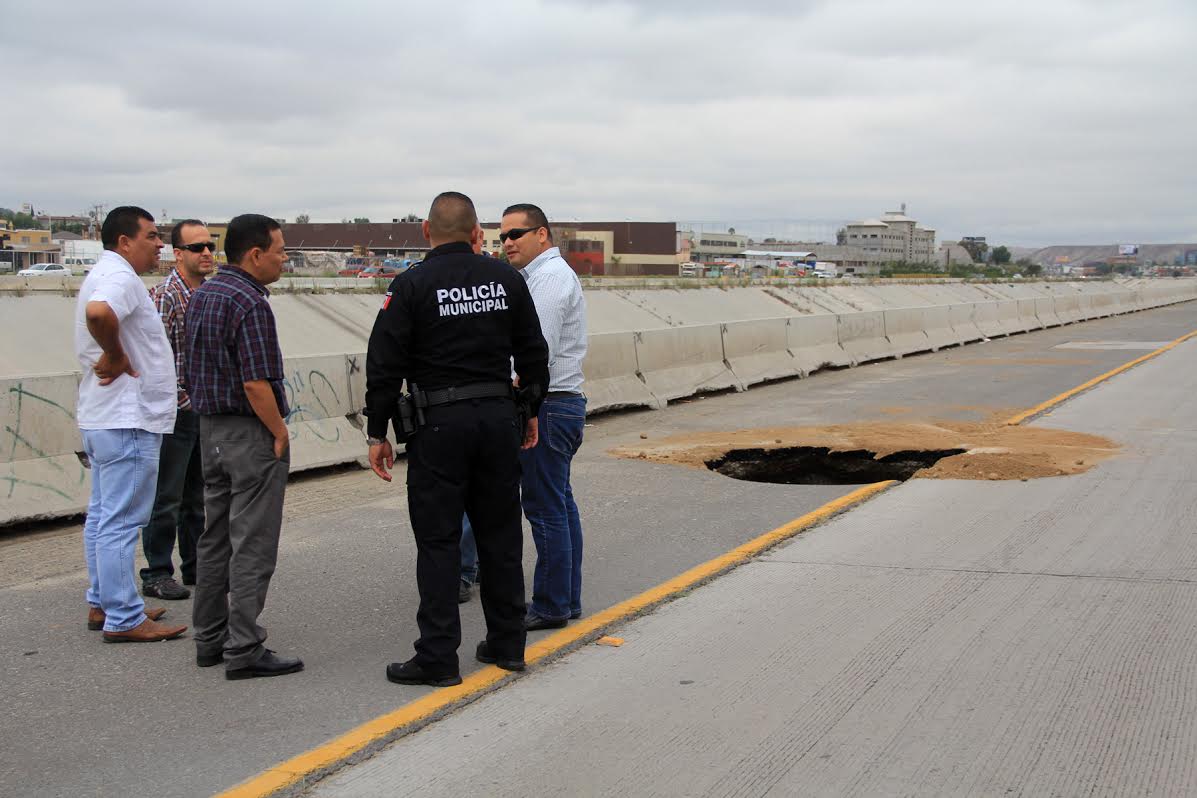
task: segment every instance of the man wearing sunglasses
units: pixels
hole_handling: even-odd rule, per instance
[[[547,218],[539,206],[518,203],[505,209],[499,233],[508,260],[527,281],[549,349],[549,388],[538,415],[540,446],[520,452],[523,475],[521,485],[523,507],[530,524],[537,553],[531,602],[524,622],[527,630],[559,628],[581,615],[582,528],[570,481],[571,461],[582,443],[586,404],[583,386],[582,362],[588,349],[585,304],[579,279],[554,244]]]
[[[192,294],[215,269],[215,244],[205,224],[198,219],[188,219],[174,225],[170,235],[177,267],[153,289],[152,295],[174,353],[177,379],[177,411],[174,431],[163,436],[155,501],[149,524],[142,530],[142,543],[147,565],[140,573],[143,595],[169,600],[187,599],[191,592],[175,580],[172,554],[177,537],[183,585],[195,585],[195,544],[204,527],[203,479],[199,445],[199,421],[184,385],[183,362],[185,351],[185,314]]]

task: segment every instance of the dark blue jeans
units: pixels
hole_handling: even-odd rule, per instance
[[[537,560],[534,572],[531,611],[547,619],[577,618],[581,615],[581,570],[583,550],[582,528],[570,481],[572,459],[582,444],[587,400],[582,396],[547,398],[539,411],[539,442],[537,446],[519,454],[523,473],[521,483],[523,509],[532,529],[532,535],[537,551]]]

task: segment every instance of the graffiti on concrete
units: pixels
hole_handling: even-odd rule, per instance
[[[338,393],[333,384],[323,372],[317,369],[301,370],[297,369],[283,379],[283,384],[289,408],[289,412],[285,420],[291,430],[291,440],[299,439],[302,428],[295,426],[293,422],[322,420],[338,416],[337,409],[341,403]],[[305,426],[315,437],[327,442],[338,442],[341,438],[340,428],[333,427],[331,435],[325,433],[316,425]]]
[[[75,424],[75,415],[70,409],[51,399],[28,390],[24,387],[24,383],[19,382],[9,387],[10,400],[13,411],[10,422],[4,425],[5,436],[3,450],[9,463],[19,460],[40,459],[61,476],[61,480],[55,480],[57,484],[20,478],[14,474],[0,475],[0,484],[7,483],[7,498],[13,498],[19,489],[47,492],[69,500],[74,497],[67,490],[77,491],[86,479],[86,471],[79,461],[68,467],[62,464],[59,452],[47,452],[36,445],[32,439],[33,434],[29,429],[29,417],[37,413],[40,425],[47,423],[45,412],[48,407],[52,424],[61,415],[59,423],[68,424],[73,428]]]

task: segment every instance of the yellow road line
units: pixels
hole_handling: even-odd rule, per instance
[[[1197,330],[1176,339],[1168,344],[1162,347],[1092,379],[1076,387],[1006,420],[1005,425],[1018,425],[1031,418],[1050,409],[1072,397],[1142,363],[1154,358],[1191,338],[1197,336]]]
[[[461,685],[440,689],[368,722],[329,742],[277,765],[239,785],[219,794],[216,798],[263,798],[306,783],[345,763],[369,748],[379,747],[459,706],[475,699],[504,682],[519,677],[493,666],[486,666],[464,678]],[[531,664],[568,650],[597,635],[608,627],[662,603],[742,563],[773,546],[863,501],[898,483],[887,481],[865,486],[850,493],[640,594],[596,614],[579,620],[527,648],[524,659]]]

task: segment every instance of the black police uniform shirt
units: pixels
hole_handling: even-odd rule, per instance
[[[548,386],[548,350],[526,281],[513,267],[502,261],[473,253],[469,243],[455,242],[433,248],[421,263],[393,279],[370,336],[366,365],[366,389],[367,433],[374,438],[385,437],[405,380],[426,391],[486,382],[510,382],[512,362],[523,386],[541,385],[541,397]],[[535,415],[540,401],[530,410]]]

